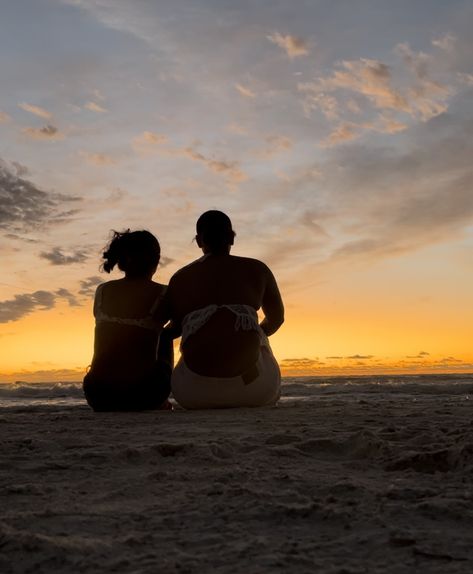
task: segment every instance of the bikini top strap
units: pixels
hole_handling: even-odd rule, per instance
[[[102,297],[103,287],[104,283],[97,285],[94,301],[94,305],[93,312],[95,317],[96,317],[101,314],[102,314]]]

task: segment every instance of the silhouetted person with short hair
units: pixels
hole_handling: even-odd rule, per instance
[[[94,303],[95,329],[94,353],[91,367],[84,379],[83,388],[88,403],[96,411],[112,411],[156,409],[168,404],[173,359],[172,350],[172,340],[163,335],[160,340],[161,327],[153,315],[164,294],[166,286],[152,281],[160,259],[160,246],[158,240],[148,231],[131,231],[121,233],[116,232],[103,255],[103,269],[108,273],[116,266],[126,274],[124,278],[103,283],[97,287]]]
[[[196,242],[205,255],[181,269],[172,277],[164,300],[158,309],[158,316],[164,322],[169,319],[177,328],[182,330],[181,349],[182,356],[175,368],[172,378],[173,396],[182,407],[190,409],[274,405],[280,396],[280,371],[269,345],[268,336],[274,333],[284,321],[284,307],[274,276],[266,265],[259,260],[229,255],[235,236],[230,219],[222,211],[206,211],[196,222]],[[265,319],[259,325],[257,311],[261,308]]]

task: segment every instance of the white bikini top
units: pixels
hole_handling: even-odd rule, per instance
[[[157,308],[164,294],[165,288],[154,302],[147,316],[140,318],[126,318],[111,316],[105,313],[102,309],[102,293],[104,284],[101,284],[97,287],[94,304],[94,314],[97,324],[104,322],[110,322],[119,324],[135,326],[154,331],[161,331],[161,325],[156,322],[153,318],[153,315]]]
[[[212,304],[205,307],[192,311],[185,316],[182,321],[182,329],[181,348],[188,337],[194,334],[220,309],[225,308],[235,314],[235,323],[234,325],[235,331],[241,330],[246,331],[256,331],[260,338],[261,346],[269,347],[269,342],[266,335],[259,325],[257,313],[253,307],[243,304],[224,304],[220,305]]]

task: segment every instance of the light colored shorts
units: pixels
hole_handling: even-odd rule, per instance
[[[245,376],[227,377],[210,377],[197,374],[190,370],[185,363],[182,357],[177,364],[172,374],[171,385],[174,399],[185,409],[204,409],[242,407],[257,407],[275,405],[279,399],[281,379],[279,367],[274,357],[269,349],[262,347],[256,364],[257,376],[249,383]]]

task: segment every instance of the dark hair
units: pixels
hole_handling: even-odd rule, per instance
[[[223,212],[216,210],[209,210],[202,214],[197,221],[196,226],[196,231],[201,241],[207,245],[213,253],[230,245],[232,246],[235,235],[230,218]]]
[[[113,231],[112,239],[106,248],[103,254],[103,270],[109,273],[117,264],[119,269],[132,276],[139,276],[147,274],[158,265],[160,258],[160,246],[156,237],[148,231],[143,230],[131,232],[129,229],[123,232]]]

